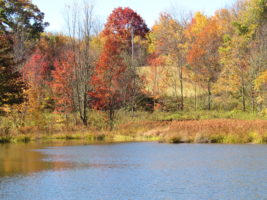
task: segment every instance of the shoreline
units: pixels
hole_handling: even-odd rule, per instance
[[[0,143],[21,143],[51,141],[68,141],[75,140],[93,142],[143,142],[145,141],[150,142],[177,143],[183,143],[226,144],[267,144],[267,120],[248,120],[226,119],[211,119],[209,120],[184,120],[162,121],[151,121],[133,122],[121,125],[112,131],[97,131],[88,129],[69,131],[55,131],[52,133],[47,134],[46,132],[36,134],[35,132],[23,134],[22,133],[18,134],[12,133],[4,136],[0,136]]]

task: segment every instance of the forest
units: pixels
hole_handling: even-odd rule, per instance
[[[171,142],[180,142],[267,143],[267,0],[237,0],[234,5],[217,10],[211,17],[202,12],[184,12],[176,10],[162,12],[150,30],[140,15],[130,8],[117,7],[109,16],[106,22],[102,23],[95,14],[94,5],[90,3],[79,3],[75,1],[65,9],[66,28],[63,33],[53,33],[45,32],[45,28],[50,25],[44,19],[44,13],[29,0],[0,0],[0,142],[28,141],[38,138],[69,139],[101,139],[111,137],[117,140],[167,140]]]

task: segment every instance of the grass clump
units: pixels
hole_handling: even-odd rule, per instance
[[[32,137],[27,135],[22,136],[24,135],[20,136],[19,136],[15,138],[15,141],[17,142],[30,143],[28,142],[32,141]]]
[[[106,135],[104,134],[100,134],[93,136],[93,140],[98,141],[104,141],[106,137]]]
[[[212,135],[210,139],[210,143],[223,143],[224,139],[224,136],[222,135]]]
[[[0,143],[10,143],[12,141],[12,137],[8,136],[1,136],[0,139]]]
[[[171,137],[169,141],[171,143],[176,144],[183,143],[182,139],[180,138],[182,137],[176,136],[175,137]]]

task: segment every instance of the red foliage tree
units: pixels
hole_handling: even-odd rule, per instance
[[[46,61],[45,56],[38,48],[33,54],[27,61],[25,65],[23,66],[22,71],[23,78],[24,80],[27,84],[27,91],[25,91],[25,92],[27,96],[27,109],[32,113],[34,113],[34,117],[39,118],[37,117],[42,108],[43,108],[47,92],[48,87],[47,82],[45,77],[46,77],[49,66],[49,64],[47,60]]]
[[[34,102],[35,106],[34,106],[36,110],[41,109],[47,109],[51,111],[54,109],[54,102],[52,98],[53,94],[52,93],[51,85],[52,77],[52,72],[55,67],[54,63],[57,58],[61,56],[61,53],[66,45],[66,40],[64,36],[58,35],[52,35],[48,34],[43,36],[39,42],[37,47],[33,54],[27,59],[27,61],[21,70],[23,75],[24,80],[28,85],[28,89],[27,94],[29,102],[33,102]],[[32,107],[33,103],[30,103],[31,105]]]
[[[95,107],[99,109],[109,110],[109,117],[112,122],[115,110],[120,107],[122,103],[126,102],[129,97],[129,88],[131,87],[128,78],[126,74],[127,66],[124,55],[130,52],[131,48],[131,35],[133,32],[135,36],[139,36],[144,37],[148,30],[147,26],[139,15],[130,8],[120,8],[115,9],[109,17],[106,25],[101,37],[105,37],[105,42],[102,53],[96,66],[95,73],[93,80],[93,84],[95,87],[95,91],[90,94],[95,100]]]
[[[74,70],[73,66],[74,60],[74,56],[73,52],[69,51],[68,51],[64,53],[63,53],[60,58],[57,59],[54,63],[55,68],[56,69],[52,71],[53,82],[52,80],[51,85],[54,95],[54,99],[56,100],[56,111],[65,113],[73,111],[74,107],[73,94],[73,90]]]
[[[37,49],[31,57],[29,58],[24,66],[22,71],[24,79],[28,82],[37,86],[39,86],[44,82],[45,78],[47,75],[49,67],[49,64],[45,56],[40,50],[41,49]]]
[[[119,35],[121,39],[121,40],[125,40],[130,39],[131,35],[131,28],[135,29],[134,30],[134,34],[143,37],[146,35],[149,30],[143,20],[136,12],[129,8],[124,8],[121,7],[114,9],[110,16],[109,15],[108,21],[105,26],[105,28],[103,32],[103,35],[107,36],[112,35]]]
[[[126,68],[120,55],[121,51],[120,47],[120,42],[114,38],[108,37],[105,44],[102,54],[95,70],[95,75],[93,78],[93,82],[95,86],[95,91],[92,95],[96,98],[95,107],[99,109],[104,109],[110,111],[110,117],[114,116],[114,111],[119,105],[123,99],[122,98],[121,90],[122,86],[121,80],[123,79],[123,73]]]

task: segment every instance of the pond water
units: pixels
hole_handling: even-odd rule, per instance
[[[65,143],[61,144],[18,144],[0,145],[0,200],[7,200],[180,200],[188,199],[205,200],[230,200],[252,200],[267,199],[267,146],[261,145],[223,145],[181,144],[177,145],[150,143],[87,144]]]

